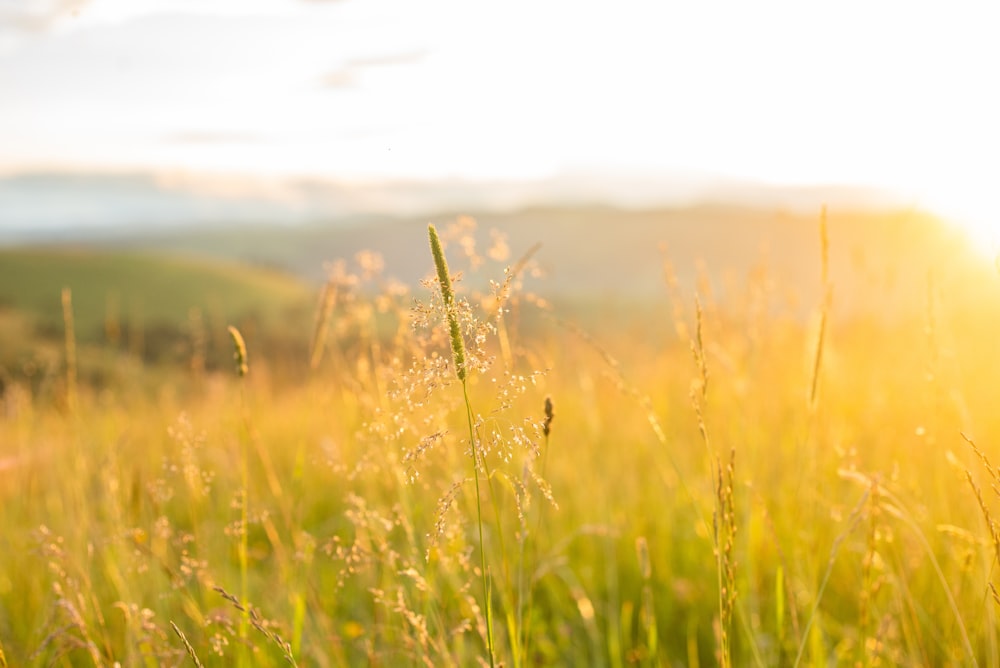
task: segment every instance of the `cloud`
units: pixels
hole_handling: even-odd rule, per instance
[[[260,141],[260,137],[252,134],[203,131],[186,131],[168,135],[163,138],[166,143],[189,145],[210,145],[244,143],[255,143]]]
[[[364,57],[352,59],[347,62],[347,67],[358,68],[364,68],[405,65],[418,63],[426,57],[428,51],[422,50],[411,51],[377,56]]]
[[[354,58],[347,60],[343,66],[332,71],[322,77],[321,82],[324,88],[339,89],[347,89],[357,87],[360,81],[360,75],[363,70],[376,68],[404,66],[419,63],[425,58],[428,52],[423,49],[403,52]]]
[[[33,33],[45,32],[64,19],[76,16],[92,0],[0,0],[0,26],[4,26],[0,31],[10,30]]]
[[[333,71],[321,77],[321,83],[323,87],[333,89],[344,89],[355,88],[359,82],[356,73],[350,68],[344,67]]]
[[[68,22],[76,20],[87,5],[91,4],[92,0],[0,0],[0,56],[18,48],[26,42],[65,26]]]

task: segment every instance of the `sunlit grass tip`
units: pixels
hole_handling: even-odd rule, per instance
[[[236,364],[236,370],[239,376],[244,378],[248,373],[248,360],[246,344],[242,335],[236,327],[230,325],[227,329],[234,345],[234,360]]]
[[[450,334],[450,338],[457,378],[461,381],[465,382],[466,374],[465,347],[455,307],[455,301],[454,292],[447,264],[435,225],[431,224],[427,226],[431,250],[439,282],[442,299],[446,313]]]
[[[181,629],[171,620],[170,625],[175,633],[181,640],[188,655],[190,657],[197,668],[203,668],[203,665],[191,644]]]
[[[544,412],[543,433],[545,437],[549,437],[551,430],[551,424],[554,418],[553,402],[550,396],[546,396],[544,403]]]

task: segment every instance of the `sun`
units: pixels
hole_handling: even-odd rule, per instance
[[[978,183],[960,183],[951,188],[945,188],[939,183],[929,196],[925,191],[923,201],[926,206],[948,224],[959,229],[969,242],[971,248],[982,257],[992,262],[1000,256],[1000,212],[987,194],[987,190]]]
[[[956,213],[947,216],[947,221],[960,228],[974,250],[988,260],[1000,262],[1000,220],[991,220],[979,216],[968,214],[963,215]]]

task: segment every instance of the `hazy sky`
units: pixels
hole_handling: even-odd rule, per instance
[[[896,2],[733,2],[503,0],[0,0],[0,173],[52,169],[156,169],[363,179],[402,178],[532,178],[571,168],[678,170],[788,184],[843,183],[888,187],[926,205],[964,214],[985,224],[995,218],[995,189],[1000,180],[1000,11],[984,4]]]

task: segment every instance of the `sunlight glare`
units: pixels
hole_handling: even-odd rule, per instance
[[[929,169],[915,173],[909,183],[898,182],[893,190],[918,209],[932,213],[948,225],[960,232],[967,241],[970,249],[984,259],[994,263],[1000,253],[1000,221],[992,192],[996,176],[991,170],[968,170],[950,173]],[[957,154],[952,156],[951,164],[959,163],[976,164],[978,155],[971,152],[963,155]]]
[[[940,214],[949,223],[960,228],[962,232],[969,242],[974,251],[990,261],[1000,261],[1000,222],[985,209],[973,212],[972,207],[964,206],[944,207]]]

